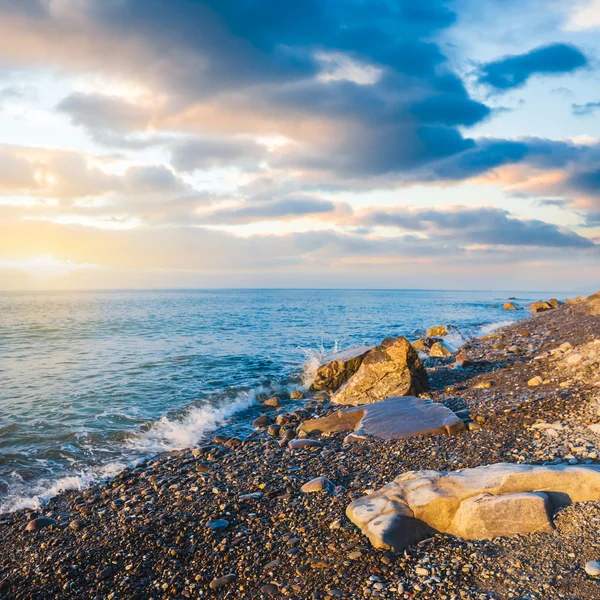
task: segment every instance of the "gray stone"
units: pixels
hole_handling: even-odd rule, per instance
[[[301,424],[298,429],[309,434],[328,434],[341,431],[353,430],[359,435],[364,434],[384,439],[405,438],[420,435],[453,434],[465,431],[465,424],[452,411],[441,404],[424,399],[410,396],[388,398],[383,401],[338,411],[326,417],[309,420]],[[347,441],[357,441],[353,438]]]

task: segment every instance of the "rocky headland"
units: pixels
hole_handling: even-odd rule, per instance
[[[26,510],[0,516],[0,599],[106,599],[253,598],[310,599],[359,598],[596,599],[600,593],[600,294],[560,304],[552,300],[531,306],[532,317],[455,348],[445,341],[448,326],[433,326],[422,339],[388,338],[376,347],[349,350],[332,357],[318,370],[311,390],[263,400],[263,414],[253,417],[254,431],[244,439],[220,434],[197,448],[160,455],[86,490],[61,494],[38,511]]]

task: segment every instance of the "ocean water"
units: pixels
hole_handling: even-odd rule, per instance
[[[411,339],[419,337],[429,325],[453,323],[464,339],[491,331],[496,327],[529,315],[526,311],[507,312],[500,309],[507,296],[514,295],[523,306],[548,294],[480,292],[325,290],[188,290],[184,291],[141,291],[0,293],[0,513],[39,504],[62,490],[80,488],[158,452],[193,446],[221,425],[244,423],[257,404],[257,395],[281,392],[310,383],[310,374],[323,354],[353,345],[377,343],[387,336],[405,335]]]

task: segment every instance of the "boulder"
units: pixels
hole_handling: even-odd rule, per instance
[[[327,356],[323,359],[323,363],[317,370],[311,388],[312,391],[331,390],[336,390],[349,380],[358,370],[361,365],[363,360],[373,347],[360,346],[347,349]]]
[[[386,338],[381,345],[370,350],[363,360],[358,370],[338,391],[332,398],[333,403],[352,405],[358,405],[377,402],[389,397],[396,396],[417,395],[430,389],[427,372],[420,360],[417,352],[405,337]]]
[[[503,309],[506,310],[517,310],[516,306],[512,303],[510,302],[508,302],[504,304]]]
[[[558,508],[576,502],[600,500],[600,465],[560,465],[546,466],[500,463],[492,465],[451,472],[429,470],[406,472],[375,492],[352,502],[347,508],[347,515],[368,537],[375,547],[400,551],[434,533],[440,532],[470,539],[484,539],[553,530],[552,513]]]
[[[408,396],[389,398],[383,401],[348,409],[340,410],[326,417],[308,420],[301,424],[297,430],[311,434],[330,434],[336,432],[351,430],[383,439],[405,438],[423,435],[452,434],[466,431],[463,421],[444,405],[420,398]]]
[[[554,299],[551,299],[547,302],[550,306],[551,308],[555,309],[559,307],[560,306],[560,302],[556,299],[552,298]]]
[[[552,306],[547,302],[535,302],[530,305],[530,309],[532,313],[537,313],[546,311],[552,309]]]
[[[412,342],[411,341],[412,346],[419,352],[423,352],[428,354],[431,349],[433,345],[440,341],[440,338],[432,337],[425,337]]]
[[[430,354],[431,357],[446,357],[450,356],[454,353],[454,349],[449,345],[443,342],[437,342],[431,347]]]
[[[442,325],[440,326],[436,326],[432,327],[427,330],[427,337],[446,337],[449,333],[449,326]]]
[[[600,315],[600,291],[586,298],[585,302],[588,312],[593,315]]]

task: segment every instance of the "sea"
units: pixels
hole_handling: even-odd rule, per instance
[[[159,453],[191,447],[211,438],[217,428],[228,428],[242,436],[248,433],[250,418],[259,411],[258,399],[310,386],[311,376],[326,354],[352,346],[378,344],[384,337],[404,335],[413,340],[423,335],[428,327],[440,324],[456,325],[449,343],[457,344],[528,316],[527,305],[533,301],[558,295],[549,293],[399,290],[175,290],[48,292],[0,292],[0,514],[31,506],[35,509],[62,490],[81,489]],[[501,306],[512,295],[523,310],[504,311]]]

